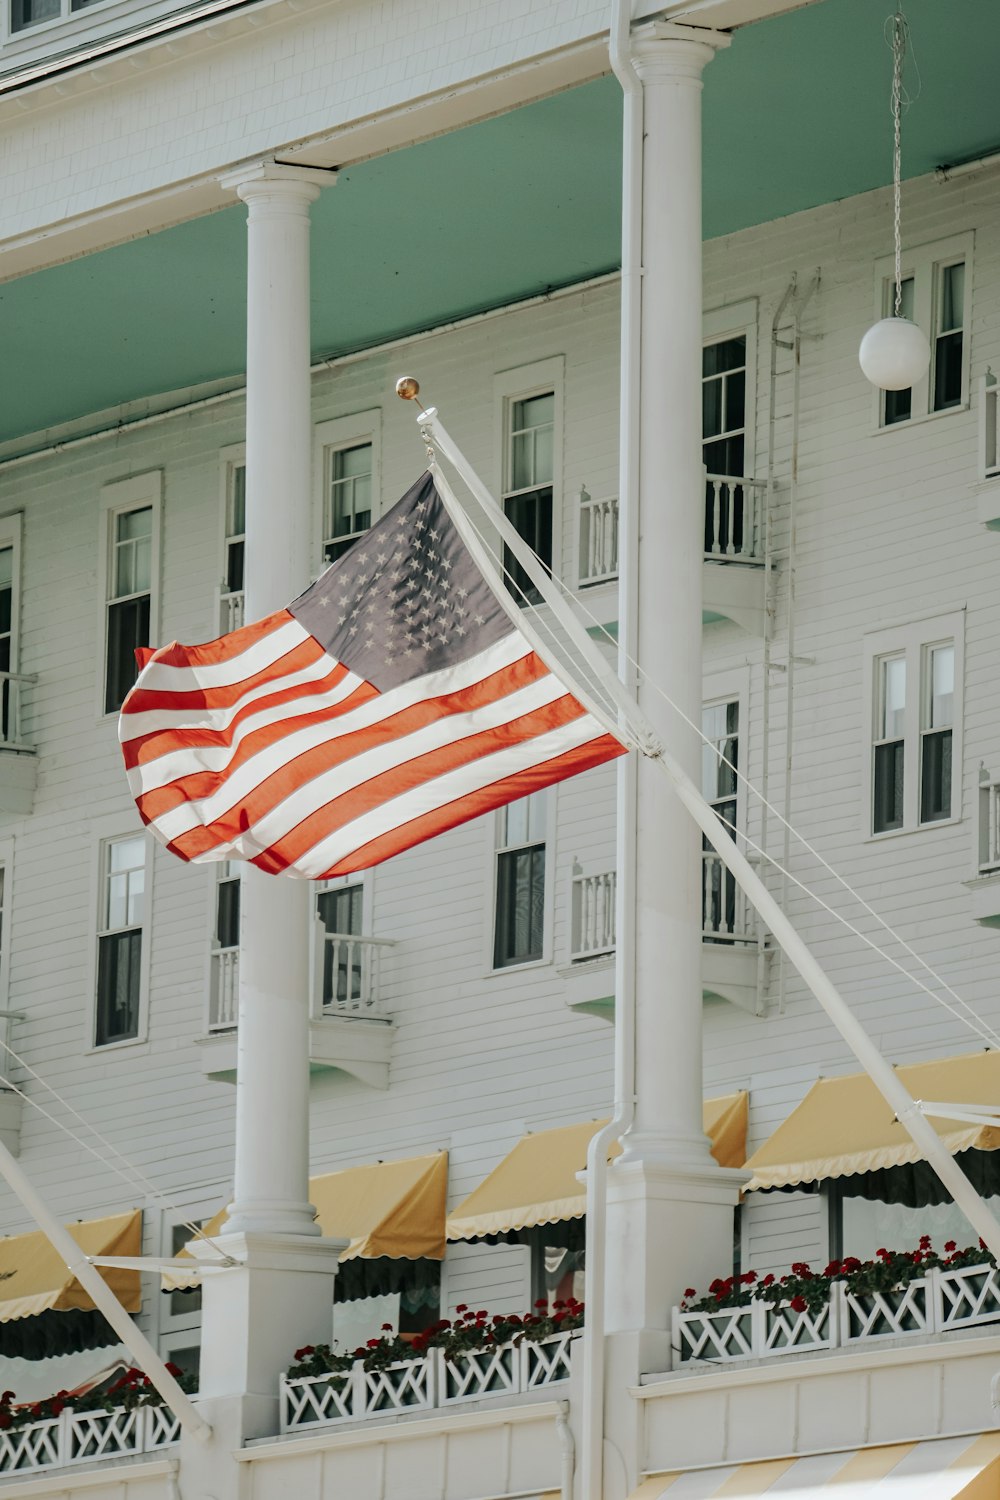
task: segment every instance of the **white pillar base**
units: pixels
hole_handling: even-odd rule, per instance
[[[202,1398],[234,1398],[241,1404],[243,1438],[272,1435],[278,1431],[278,1379],[293,1361],[297,1347],[332,1341],[333,1294],[338,1258],[347,1242],[286,1234],[225,1234],[216,1236],[213,1243],[239,1263],[232,1267],[208,1273],[202,1279],[202,1339],[200,1394]],[[209,1262],[216,1258],[213,1246],[199,1240],[187,1247],[197,1259]]]
[[[607,1332],[669,1333],[672,1306],[676,1305],[689,1285],[704,1291],[709,1280],[730,1274],[733,1212],[748,1174],[720,1168],[713,1162],[709,1168],[686,1167],[646,1158],[616,1160],[609,1171],[607,1211],[608,1264],[614,1273],[607,1282]]]

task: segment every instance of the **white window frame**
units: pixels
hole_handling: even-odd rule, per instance
[[[316,577],[330,566],[324,559],[325,523],[326,506],[330,483],[332,456],[339,451],[370,442],[372,450],[371,511],[370,528],[374,526],[382,514],[381,445],[382,411],[379,407],[316,424],[314,428],[314,470],[315,494],[314,549],[316,560]]]
[[[736,337],[745,337],[746,342],[744,469],[744,478],[755,479],[756,449],[756,412],[758,299],[754,297],[705,311],[702,320],[702,347]]]
[[[173,1349],[201,1343],[202,1309],[178,1314],[171,1313],[169,1295],[158,1290],[155,1294],[155,1338],[162,1357],[169,1358]],[[172,1246],[174,1228],[188,1221],[203,1227],[214,1216],[222,1202],[228,1202],[231,1195],[230,1185],[220,1184],[213,1190],[205,1189],[198,1198],[177,1208],[164,1209],[160,1215],[159,1242],[161,1256],[171,1259],[174,1253]]]
[[[516,402],[551,392],[554,398],[552,500],[552,548],[551,571],[557,579],[564,576],[564,559],[570,558],[575,543],[567,544],[563,534],[567,508],[564,503],[565,379],[565,355],[560,354],[499,372],[494,375],[494,475],[501,509],[505,509],[508,487],[510,456],[510,424],[513,407]],[[497,555],[502,558],[503,550],[498,538]],[[576,508],[570,507],[574,520]]]
[[[950,613],[908,621],[864,636],[864,735],[862,793],[862,828],[865,841],[876,842],[953,826],[963,820],[963,778],[964,654],[965,609],[958,609]],[[922,737],[922,711],[926,686],[925,659],[928,648],[953,642],[955,651],[955,680],[953,706],[951,816],[920,823],[920,745]],[[906,657],[906,697],[903,728],[904,764],[903,827],[874,833],[874,734],[878,722],[879,662],[892,655]]]
[[[979,379],[979,442],[978,476],[979,483],[991,483],[1000,477],[1000,389],[993,371],[989,369]]]
[[[913,247],[903,252],[901,279],[913,278],[913,321],[926,333],[931,345],[931,358],[926,375],[912,389],[910,418],[886,425],[884,421],[884,393],[874,387],[872,395],[873,429],[879,432],[905,430],[916,422],[943,418],[970,408],[971,333],[974,232],[970,230],[947,238]],[[960,404],[936,411],[932,407],[936,311],[941,268],[964,260],[963,341],[962,397]],[[874,269],[873,323],[892,315],[894,299],[894,257],[888,256],[875,261]]]
[[[219,570],[219,580],[216,603],[216,617],[220,633],[225,633],[231,628],[226,619],[227,609],[223,601],[231,597],[227,584],[226,575],[229,507],[236,469],[246,465],[246,453],[245,444],[234,444],[219,450],[219,470],[220,500],[218,542]],[[244,585],[243,594],[245,599],[245,554],[244,550]]]
[[[500,844],[501,821],[506,811],[507,804],[485,817],[489,865],[488,892],[485,915],[485,975],[497,978],[546,966],[552,964],[554,947],[555,883],[557,856],[557,821],[558,783],[541,790],[546,799],[546,810],[544,836],[545,856],[545,876],[543,898],[543,937],[541,958],[495,967],[496,906],[498,893],[498,854],[506,848],[520,847]]]
[[[120,1050],[145,1045],[148,1041],[148,1025],[152,923],[154,841],[137,822],[134,811],[103,823],[95,838],[95,846],[91,864],[92,880],[90,908],[94,924],[93,953],[90,971],[87,1044],[85,1049],[88,1054],[104,1056]],[[143,838],[145,847],[144,896],[140,966],[139,1012],[136,1036],[98,1045],[96,1039],[100,942],[98,937],[104,930],[102,923],[106,891],[107,851],[111,844],[127,838]]]
[[[117,721],[119,710],[105,711],[109,605],[114,602],[109,593],[113,572],[113,559],[118,517],[130,511],[151,508],[150,607],[150,646],[158,642],[160,630],[160,585],[163,470],[154,470],[143,474],[103,485],[100,495],[100,521],[101,541],[98,570],[99,607],[101,612],[97,669],[97,711],[99,719]]]

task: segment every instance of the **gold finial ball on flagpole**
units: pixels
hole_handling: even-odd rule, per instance
[[[419,397],[420,386],[416,378],[409,376],[402,376],[397,380],[395,388],[397,395],[404,400],[415,400]]]

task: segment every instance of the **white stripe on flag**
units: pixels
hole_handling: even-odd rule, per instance
[[[420,757],[480,733],[490,731],[567,695],[565,687],[550,673],[523,688],[466,713],[444,716],[414,731],[365,750],[352,759],[310,779],[275,806],[230,844],[219,845],[212,851],[214,859],[227,857],[227,850],[252,847],[255,855],[271,847],[313,812],[379,776]],[[211,822],[228,810],[228,806],[197,822]],[[156,821],[161,828],[165,819]]]
[[[608,731],[587,713],[555,730],[456,768],[380,805],[323,840],[296,860],[296,868],[286,873],[305,878],[316,878],[363,845],[451,802],[461,800],[494,783],[604,736]],[[560,684],[560,693],[569,692]]]
[[[157,692],[187,692],[231,686],[263,670],[300,645],[314,637],[293,617],[285,624],[256,640],[242,652],[221,662],[192,666],[178,666],[152,660],[142,671],[141,688]]]

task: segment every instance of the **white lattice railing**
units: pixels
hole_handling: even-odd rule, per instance
[[[23,1474],[51,1467],[62,1467],[104,1459],[153,1452],[176,1443],[180,1435],[180,1422],[167,1408],[145,1407],[128,1411],[122,1409],[77,1412],[68,1407],[57,1417],[40,1420],[20,1429],[0,1432],[0,1475]]]
[[[611,953],[615,950],[616,894],[616,872],[612,870],[592,875],[574,874],[572,882],[572,942],[571,961],[578,962]]]
[[[320,941],[316,970],[316,990],[314,996],[314,1013],[318,1016],[336,1015],[384,1018],[385,1013],[380,1003],[378,976],[381,952],[394,946],[394,940],[363,935],[325,932],[321,923],[317,923]]]
[[[1000,1322],[1000,1273],[989,1264],[954,1270],[933,1269],[898,1292],[851,1294],[840,1280],[833,1283],[831,1299],[817,1314],[756,1301],[748,1306],[701,1312],[673,1310],[673,1343],[675,1363],[705,1362],[724,1363],[820,1349],[853,1347],[875,1341],[935,1335]]]
[[[705,557],[713,561],[760,562],[764,561],[764,484],[745,477],[712,475],[706,475]]]
[[[471,1350],[451,1361],[437,1348],[414,1360],[400,1362],[379,1370],[366,1371],[361,1360],[342,1373],[281,1379],[281,1432],[294,1431],[308,1426],[359,1420],[386,1413],[436,1408],[501,1395],[516,1395],[570,1378],[570,1348],[576,1332],[560,1333],[538,1343],[508,1344],[495,1349]]]
[[[239,947],[216,949],[211,956],[211,969],[208,1030],[213,1031],[231,1030],[236,1027],[238,1019],[239,975]]]
[[[718,941],[753,942],[757,941],[758,923],[755,910],[745,894],[718,854],[705,849],[702,853],[702,895],[703,937]]]
[[[618,577],[618,555],[619,509],[617,497],[594,499],[582,488],[579,498],[579,582],[582,587],[613,580]]]
[[[1000,869],[1000,781],[986,775],[980,782],[980,824],[979,831],[980,845],[979,872],[983,874],[992,873]]]

